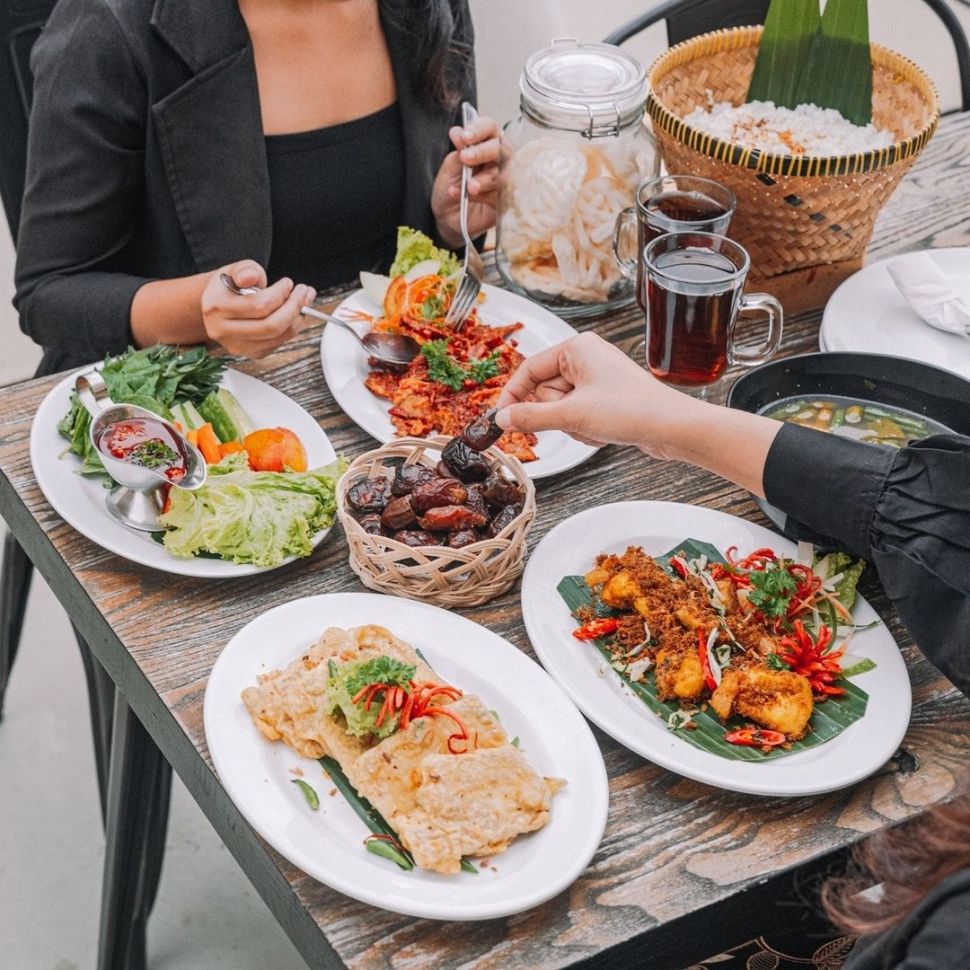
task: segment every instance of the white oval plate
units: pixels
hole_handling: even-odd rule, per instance
[[[105,504],[106,491],[101,482],[77,474],[79,462],[75,455],[63,454],[68,443],[57,431],[57,423],[68,413],[76,372],[65,378],[51,390],[39,407],[31,427],[30,452],[35,477],[47,501],[68,524],[103,548],[134,562],[174,574],[204,578],[238,577],[266,571],[265,567],[200,557],[184,559],[173,556],[147,534],[129,529],[112,516]],[[314,468],[334,462],[336,454],[328,438],[317,422],[299,405],[280,391],[257,379],[234,370],[227,370],[220,384],[236,396],[256,427],[287,427],[300,438],[307,452],[308,467]],[[325,529],[314,538],[314,545],[319,544],[331,529]]]
[[[366,354],[351,334],[340,327],[325,326],[321,340],[321,359],[325,379],[337,403],[358,426],[383,444],[395,438],[395,430],[388,414],[388,402],[374,395],[363,383],[369,372]],[[486,299],[479,307],[479,316],[483,323],[494,326],[505,326],[517,321],[525,326],[514,335],[523,354],[528,356],[576,335],[576,331],[568,324],[538,304],[503,289],[484,284]],[[531,478],[538,479],[558,474],[579,465],[598,449],[581,443],[560,431],[546,431],[538,434],[537,460],[523,465]],[[333,312],[345,317],[351,310],[377,315],[381,309],[360,290],[347,297]]]
[[[831,352],[842,351],[887,354],[927,363],[950,370],[970,380],[970,340],[938,330],[928,325],[909,307],[886,269],[888,259],[867,266],[844,281],[835,291],[826,305],[819,333],[820,349]],[[955,291],[970,305],[970,248],[944,248],[924,251],[934,260]],[[916,253],[891,258],[904,260]]]
[[[500,917],[530,909],[566,889],[586,867],[601,840],[607,816],[608,788],[604,762],[589,727],[562,691],[538,665],[510,643],[481,626],[454,613],[422,603],[371,593],[337,593],[297,599],[270,610],[244,626],[222,651],[209,677],[204,703],[204,727],[210,754],[223,785],[244,817],[269,844],[306,873],[346,895],[378,907],[408,915],[443,920],[476,920]],[[540,831],[519,837],[508,850],[493,857],[494,870],[448,876],[417,869],[407,872],[365,850],[366,828],[340,794],[330,796],[332,785],[314,760],[301,757],[280,742],[269,742],[255,728],[240,698],[241,690],[255,683],[258,674],[284,667],[313,643],[328,626],[354,627],[370,623],[382,624],[420,651],[443,679],[477,696],[499,715],[510,737],[519,736],[522,750],[540,774],[567,779],[568,786],[553,797],[550,822]],[[292,780],[297,766],[321,798],[319,811],[312,811]]]
[[[539,659],[591,721],[631,750],[671,771],[720,788],[757,795],[792,796],[815,794],[846,787],[874,773],[894,754],[908,727],[912,702],[909,677],[897,645],[883,623],[854,635],[850,653],[874,659],[876,668],[852,680],[870,695],[866,715],[828,743],[778,759],[760,763],[731,761],[696,748],[682,739],[627,689],[595,649],[571,636],[576,624],[556,587],[564,575],[584,575],[600,552],[621,553],[629,546],[642,546],[649,555],[661,555],[688,537],[709,542],[721,551],[736,544],[742,553],[766,546],[793,557],[797,549],[791,541],[760,526],[722,512],[678,503],[639,501],[605,505],[576,514],[552,529],[541,541],[529,560],[522,583],[522,607],[526,628]],[[859,624],[878,619],[873,609],[860,597],[852,613]]]

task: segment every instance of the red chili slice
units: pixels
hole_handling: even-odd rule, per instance
[[[725,733],[725,740],[729,743],[742,746],[760,747],[764,749],[769,749],[785,743],[787,739],[783,733],[767,729],[748,726]]]
[[[619,622],[618,618],[608,617],[593,620],[584,624],[573,631],[573,636],[580,640],[591,640],[600,638],[616,632],[619,626]]]

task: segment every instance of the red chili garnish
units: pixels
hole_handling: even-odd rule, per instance
[[[765,751],[785,743],[787,739],[783,733],[754,726],[748,726],[725,733],[725,740],[729,743],[741,746],[759,747]]]
[[[842,668],[840,662],[845,650],[845,644],[837,650],[831,650],[832,632],[826,625],[819,628],[816,639],[812,638],[800,620],[794,620],[794,634],[781,637],[776,655],[793,671],[806,677],[811,684],[813,693],[824,696],[837,696],[845,693],[844,688],[832,685],[841,676]]]
[[[683,578],[686,578],[689,574],[687,569],[683,563],[679,558],[674,557],[670,561],[671,568],[679,575]]]
[[[716,690],[718,685],[713,675],[707,647],[707,642],[709,633],[702,628],[698,628],[698,648],[699,658],[704,678],[705,685],[712,691]]]
[[[612,617],[594,619],[573,630],[573,636],[580,640],[591,640],[600,638],[616,632],[619,626],[619,619]]]

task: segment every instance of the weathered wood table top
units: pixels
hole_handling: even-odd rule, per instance
[[[311,967],[546,968],[587,965],[682,967],[737,939],[771,893],[793,870],[812,869],[864,836],[909,817],[950,793],[970,746],[970,703],[924,659],[899,625],[874,581],[863,590],[887,620],[905,655],[915,694],[912,721],[900,753],[873,777],[840,792],[794,799],[760,798],[714,789],[658,768],[597,732],[610,777],[610,811],[605,836],[592,862],[572,887],[545,905],[513,918],[456,926],[386,913],[345,897],[299,872],[258,838],[231,803],[212,770],[203,732],[202,707],[208,673],[224,644],[247,622],[274,605],[307,595],[362,588],[347,564],[347,546],[338,528],[310,559],[269,573],[231,581],[198,581],[152,571],[107,553],[59,520],[37,488],[27,451],[32,416],[57,377],[0,389],[0,512],[138,715]],[[698,504],[764,522],[749,494],[705,472],[647,459],[634,450],[609,447],[572,472],[538,483],[538,515],[529,539],[531,546],[564,517],[595,504],[626,499],[661,499]],[[970,245],[970,113],[944,119],[939,132],[879,217],[870,259],[931,246]],[[375,445],[336,405],[322,377],[318,354],[320,331],[312,328],[296,343],[262,361],[237,365],[288,394],[319,420],[338,451],[352,457]],[[519,587],[466,615],[532,653],[520,616]],[[628,310],[578,324],[629,347],[641,334],[642,322]],[[818,313],[786,321],[785,354],[817,350]]]

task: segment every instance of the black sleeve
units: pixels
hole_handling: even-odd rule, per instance
[[[970,438],[939,434],[901,449],[865,444],[786,424],[782,427],[769,452],[764,475],[766,499],[788,515],[785,531],[793,537],[843,549],[870,561],[905,626],[927,656],[964,694],[970,694],[970,499]]]
[[[147,96],[119,26],[104,0],[65,0],[58,5],[33,51],[34,94],[29,129],[26,187],[21,225],[18,234],[15,300],[23,331],[39,344],[91,360],[125,349],[130,341],[130,304],[145,278],[117,271],[119,258],[136,230],[142,200]]]

